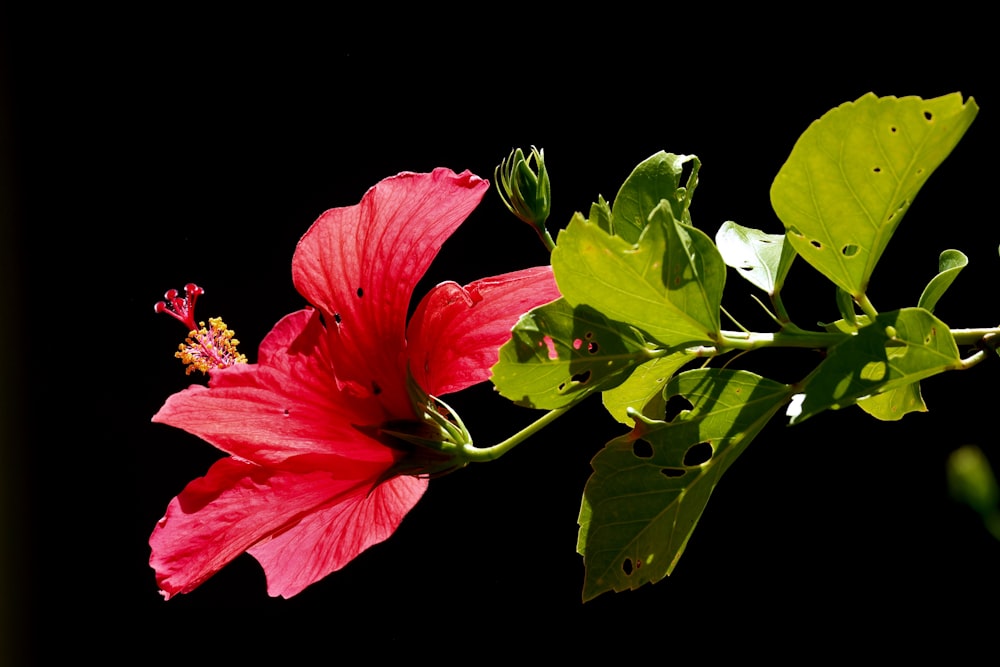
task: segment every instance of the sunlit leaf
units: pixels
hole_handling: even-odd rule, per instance
[[[633,244],[618,236],[610,236],[596,224],[577,215],[559,235],[552,261],[556,281],[566,300],[573,305],[587,305],[611,319],[632,324],[666,347],[709,344],[719,338],[719,310],[725,279],[725,266],[713,242],[701,231],[676,221],[669,203],[663,200],[654,210],[637,243]]]
[[[885,421],[895,421],[900,419],[906,414],[913,412],[927,412],[927,407],[923,400],[919,382],[913,382],[866,398],[860,399],[857,404],[864,411],[876,418]]]
[[[792,424],[797,423],[826,409],[840,409],[868,396],[892,390],[944,371],[958,368],[960,364],[959,350],[947,326],[923,308],[908,308],[881,314],[870,324],[860,329],[857,334],[832,348],[827,357],[805,381],[800,394],[788,409]]]
[[[523,316],[514,327],[511,339],[501,347],[497,364],[492,367],[492,381],[502,395],[521,405],[544,409],[564,407],[592,392],[612,386],[625,378],[628,370],[649,358],[643,341],[630,327],[611,321],[588,306],[571,307],[563,298],[535,309]]]
[[[661,151],[646,159],[637,166],[623,184],[613,202],[613,233],[632,244],[637,242],[653,210],[664,200],[669,201],[675,218],[687,224],[691,222],[688,209],[697,181],[697,175],[700,163],[697,157],[692,155],[677,155]],[[686,188],[681,185],[684,167],[689,161],[693,164]]]
[[[787,230],[789,242],[806,261],[855,298],[864,294],[875,266],[906,211],[925,181],[950,153],[975,118],[978,108],[972,97],[964,103],[960,92],[928,100],[915,97],[878,97],[870,93],[853,102],[842,104],[811,124],[801,136],[771,186],[771,202]]]
[[[608,443],[592,462],[594,472],[587,484],[581,508],[578,550],[584,557],[586,571],[583,597],[586,601],[604,592],[631,589],[659,580],[670,573],[681,556],[719,478],[790,395],[791,388],[745,371],[703,369],[681,373],[668,382],[664,394],[668,399],[686,401],[690,408],[679,413],[670,422],[638,417],[633,431]]]
[[[673,374],[692,359],[691,355],[681,351],[667,356],[647,361],[633,371],[625,381],[616,387],[603,392],[602,399],[606,409],[619,422],[632,426],[635,422],[628,414],[629,409],[648,415],[647,409],[656,410],[655,406],[648,405],[652,400],[659,404],[659,414],[662,415],[662,391],[666,383]]]
[[[933,312],[941,296],[945,293],[962,269],[968,265],[968,256],[957,250],[951,249],[943,251],[939,258],[939,272],[926,286],[918,302],[918,306],[927,310]]]
[[[756,229],[744,227],[732,221],[726,221],[720,228],[716,236],[716,244],[723,259],[728,266],[738,269],[741,276],[769,294],[773,294],[781,289],[796,252],[786,243],[784,234],[768,234]]]

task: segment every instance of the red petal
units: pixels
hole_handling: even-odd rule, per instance
[[[460,174],[438,168],[429,174],[405,173],[383,180],[369,190],[358,205],[326,211],[300,240],[293,259],[293,279],[299,292],[323,313],[339,341],[333,351],[333,361],[340,379],[355,383],[376,393],[394,416],[403,418],[411,414],[405,383],[405,321],[412,292],[444,242],[479,203],[489,184],[467,171]]]
[[[490,369],[498,360],[498,350],[510,337],[510,332],[520,316],[533,308],[560,297],[550,266],[545,266],[514,272],[476,281],[463,288],[453,282],[437,285],[421,302],[409,323],[410,369],[417,383],[429,393],[436,396],[460,390],[489,378]]]
[[[342,503],[353,503],[367,495],[375,480],[386,471],[384,467],[370,464],[347,463],[336,473],[269,469],[231,458],[225,458],[215,463],[205,477],[194,480],[169,504],[164,518],[159,521],[150,538],[152,552],[150,563],[156,572],[158,583],[166,598],[193,590],[234,558],[256,544],[292,527],[312,513]],[[307,460],[301,462],[305,467],[311,463]]]
[[[249,549],[249,553],[260,562],[267,576],[268,592],[271,596],[291,597],[306,587],[344,566],[369,547],[390,537],[403,518],[421,497],[427,485],[427,479],[405,476],[391,479],[379,485],[369,494],[358,494],[304,517],[296,526],[268,541]]]
[[[180,428],[200,437],[226,452],[262,465],[272,465],[301,454],[322,454],[390,464],[398,457],[397,452],[362,433],[354,426],[379,424],[385,418],[381,405],[375,400],[359,398],[342,389],[333,374],[327,347],[328,339],[315,311],[304,310],[285,316],[262,342],[259,364],[238,365],[212,372],[209,388],[195,385],[168,398],[153,420]]]

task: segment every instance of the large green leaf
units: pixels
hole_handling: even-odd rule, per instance
[[[716,235],[716,244],[723,259],[728,266],[738,269],[741,276],[771,295],[780,290],[796,255],[790,244],[786,243],[785,235],[777,234],[769,234],[756,229],[744,227],[732,221],[728,221],[723,223]]]
[[[871,274],[897,226],[925,181],[949,154],[975,118],[978,108],[972,97],[964,103],[960,92],[924,101],[918,97],[878,97],[870,93],[853,102],[846,103],[826,113],[802,134],[771,186],[771,205],[786,227],[789,242],[804,259],[855,298],[865,294]]]
[[[513,329],[511,339],[500,348],[498,363],[492,367],[492,380],[500,393],[518,404],[533,408],[550,409],[564,407],[594,391],[609,387],[623,380],[628,370],[649,358],[645,344],[633,329],[625,325],[611,321],[588,306],[570,306],[563,298],[539,307],[522,316]]]
[[[637,166],[623,184],[614,200],[611,232],[631,243],[636,243],[645,227],[653,210],[664,200],[670,203],[675,218],[687,224],[691,223],[688,209],[697,181],[697,175],[700,163],[697,157],[692,155],[677,155],[661,151],[646,159]],[[684,164],[692,162],[692,170],[685,187],[681,186]]]
[[[669,575],[680,557],[720,477],[791,394],[791,388],[745,371],[712,369],[704,369],[680,373],[668,383],[663,396],[685,400],[692,406],[669,421],[655,420],[636,415],[636,426],[630,433],[610,441],[592,462],[594,472],[586,486],[579,519],[578,551],[584,556],[586,571],[583,597],[586,601],[606,591],[633,589]]]
[[[587,305],[613,320],[629,323],[642,330],[666,347],[710,344],[718,339],[720,327],[719,311],[726,274],[726,267],[713,242],[702,232],[676,220],[669,202],[661,200],[649,217],[648,224],[635,244],[607,233],[598,225],[577,214],[559,235],[557,245],[552,254],[552,265],[558,286],[565,299],[574,306]]]
[[[808,377],[789,409],[792,424],[797,423],[826,409],[838,409],[855,403],[863,398],[895,389],[947,370],[959,368],[961,362],[957,346],[947,325],[922,308],[907,308],[881,314],[856,334],[831,349],[827,357]]]

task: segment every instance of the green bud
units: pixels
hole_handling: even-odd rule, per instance
[[[527,159],[520,148],[515,149],[495,170],[495,181],[497,189],[505,205],[514,215],[534,228],[550,251],[555,245],[544,226],[550,212],[551,198],[550,181],[545,167],[543,150],[532,147]]]

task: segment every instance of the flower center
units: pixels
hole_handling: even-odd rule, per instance
[[[203,289],[192,283],[185,285],[183,298],[176,290],[171,289],[165,293],[165,300],[155,304],[153,311],[170,315],[188,327],[189,333],[183,344],[179,344],[175,357],[180,359],[187,366],[186,373],[190,375],[195,369],[205,373],[212,369],[247,363],[247,358],[236,349],[240,341],[234,337],[235,332],[229,329],[221,318],[209,318],[207,327],[204,321],[196,322],[194,318],[194,308],[197,297],[204,293]]]

